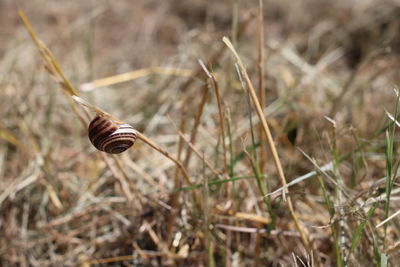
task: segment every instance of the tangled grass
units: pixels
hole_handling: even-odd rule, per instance
[[[0,261],[2,266],[88,266],[92,265],[129,266],[344,266],[395,265],[399,256],[398,138],[398,96],[396,91],[400,78],[400,7],[398,1],[344,1],[324,2],[315,0],[289,1],[158,1],[59,1],[35,0],[18,4],[5,0],[0,3],[0,93],[2,117],[0,129]],[[106,112],[116,119],[132,124],[140,133],[140,139],[129,151],[117,156],[106,155],[92,147],[87,137],[87,123],[99,112]]]

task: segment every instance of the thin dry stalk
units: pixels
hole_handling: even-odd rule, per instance
[[[225,123],[221,100],[219,87],[216,79],[214,75],[208,71],[208,70],[204,64],[200,59],[199,62],[206,74],[209,78],[210,79],[215,90],[219,115],[219,121],[221,132],[221,136],[223,149],[224,167],[224,171],[226,175],[228,172],[227,156],[227,152],[225,138]]]
[[[193,184],[190,180],[189,175],[186,169],[180,161],[171,156],[168,152],[164,150],[156,144],[151,140],[138,131],[137,133],[137,137],[145,143],[172,161],[179,167],[182,172],[184,176],[185,180],[189,186],[193,185]]]
[[[173,192],[170,197],[169,203],[171,206],[171,212],[167,220],[167,225],[166,236],[167,244],[170,244],[172,240],[172,233],[175,223],[179,209],[178,208],[179,203],[180,191],[178,190],[174,192]],[[180,170],[181,169],[177,166],[175,170],[174,183],[174,188],[177,189],[181,187]],[[182,115],[179,127],[179,130],[183,132],[185,128],[186,122],[184,115],[186,112],[186,105],[184,105],[181,113]],[[179,140],[178,145],[177,160],[181,161],[181,157],[183,149],[184,141],[182,137],[180,137]]]
[[[102,116],[107,117],[118,123],[122,123],[122,121],[121,121],[110,114],[95,106],[91,104],[85,100],[76,95],[74,95],[73,94],[72,99],[81,105],[91,110],[97,114]]]
[[[77,93],[70,81],[67,78],[59,65],[57,61],[51,52],[43,42],[39,39],[34,31],[32,26],[22,10],[18,10],[18,14],[28,32],[45,62],[46,63],[45,67],[53,78],[62,86],[63,92],[66,96],[69,103],[73,110],[84,125],[86,124],[84,117],[80,113],[71,98],[71,95],[77,95]]]
[[[179,127],[179,131],[183,132],[185,131],[186,121],[184,114],[185,114],[187,109],[186,105],[184,105],[183,109],[181,121]],[[175,172],[174,181],[174,188],[180,188],[181,186],[181,181],[179,178],[179,172],[180,172],[179,168],[176,168]],[[177,159],[180,160],[182,155],[184,141],[182,137],[179,138],[178,146]]]
[[[175,255],[168,250],[168,246],[160,239],[149,223],[145,221],[144,224],[144,226],[149,235],[152,240],[157,246],[160,252],[161,251],[166,257],[170,258],[173,258],[177,255]]]
[[[162,154],[166,157],[170,159],[172,161],[178,166],[182,173],[184,177],[186,182],[189,186],[193,185],[193,184],[190,180],[187,170],[181,162],[173,157],[166,151],[161,148],[151,140],[139,132],[137,132],[137,137],[155,150]],[[198,197],[195,191],[192,191],[193,199],[199,211],[201,210],[201,202]]]
[[[77,93],[73,86],[67,78],[58,63],[55,59],[51,52],[44,43],[39,40],[24,12],[21,10],[18,11],[19,16],[35,44],[41,54],[43,58],[47,64],[48,69],[52,75],[59,76],[62,80],[65,89],[69,91],[70,95],[77,95]]]
[[[148,67],[150,68],[145,68],[125,73],[103,78],[95,80],[91,82],[82,84],[80,87],[82,91],[90,91],[100,87],[108,86],[129,81],[150,75],[155,74],[161,74],[178,76],[187,77],[192,77],[192,70],[161,67]]]
[[[72,97],[78,95],[72,84],[65,75],[57,61],[49,49],[45,45],[44,43],[39,40],[24,12],[20,10],[18,13],[27,30],[46,63],[46,68],[50,73],[52,77],[56,79],[61,85],[64,90],[63,91],[67,98],[71,107],[80,120],[83,126],[87,128],[87,123],[84,117],[80,113],[77,108],[74,102]],[[131,196],[127,186],[128,182],[126,180],[127,175],[123,169],[119,169],[123,175],[122,178],[112,170],[113,168],[108,160],[105,160],[105,156],[102,156],[103,160],[104,160],[116,179],[120,182],[124,193],[132,205],[133,196]],[[88,118],[90,117],[88,112],[84,110]],[[118,159],[114,160],[121,165]],[[139,200],[141,198],[137,195]],[[101,111],[102,113],[106,114],[106,113]],[[107,114],[111,117],[111,115]]]
[[[332,102],[332,106],[330,111],[329,113],[329,117],[333,117],[337,111],[340,107],[340,104],[345,96],[350,91],[351,87],[363,68],[378,54],[382,52],[382,50],[378,49],[376,50],[372,50],[372,51],[368,53],[368,55],[364,57],[362,62],[359,63],[355,69],[351,74],[344,84],[340,92],[334,99]]]
[[[126,154],[124,154],[122,158],[125,165],[126,165],[132,170],[136,173],[145,181],[150,185],[154,187],[154,188],[159,187],[159,186],[158,182],[157,182],[137,164]],[[160,191],[162,194],[166,194],[166,191],[163,189],[165,188],[160,187]]]
[[[129,181],[129,179],[125,171],[122,166],[122,164],[119,158],[114,155],[111,156],[114,160],[121,174],[120,176],[114,169],[111,162],[110,161],[108,155],[104,154],[105,153],[100,153],[101,158],[105,161],[108,167],[112,173],[114,177],[118,180],[121,185],[121,188],[125,196],[126,196],[132,207],[135,207],[133,200],[134,200],[133,196],[131,195],[130,188],[132,188],[133,192],[140,203],[143,207],[143,199],[140,192],[138,191],[134,185],[129,186],[128,179]],[[141,207],[137,207],[138,210]]]
[[[265,105],[266,105],[265,101],[264,76],[264,63],[265,59],[264,46],[264,24],[263,1],[261,0],[259,2],[258,27],[258,68],[259,76],[258,93],[261,108],[264,109]],[[263,174],[267,156],[266,154],[266,150],[263,148],[266,143],[266,135],[265,137],[262,124],[259,124],[259,140],[260,144],[259,157],[259,165],[260,173]],[[255,263],[256,266],[260,265],[260,248],[262,236],[259,234],[255,234],[255,239],[254,254],[256,258]]]
[[[116,155],[112,155],[112,157],[116,163],[117,166],[120,172],[122,173],[123,177],[121,178],[124,178],[120,180],[121,185],[125,193],[130,192],[129,188],[130,188],[128,181],[129,179],[126,173],[120,160]],[[144,202],[140,192],[137,190],[135,186],[131,186],[132,190],[138,199],[141,205],[143,206]],[[103,153],[100,154],[104,155]]]
[[[234,47],[230,41],[227,37],[223,37],[223,41],[228,47],[232,52],[237,60],[241,71],[244,78],[247,84],[247,88],[254,104],[258,115],[263,127],[263,131],[267,138],[268,145],[270,147],[274,162],[276,168],[280,179],[283,186],[286,186],[287,184],[277,151],[268,125],[259,102],[253,85],[249,77],[246,69]],[[295,223],[296,227],[300,234],[303,243],[307,250],[311,251],[310,243],[304,231],[294,210],[293,204],[289,195],[287,197],[287,201],[290,213]],[[286,193],[288,193],[288,189],[285,189]]]
[[[214,255],[213,250],[213,244],[211,241],[209,223],[209,211],[210,207],[209,206],[210,204],[209,197],[208,178],[207,176],[204,176],[203,185],[203,209],[204,231],[204,245],[206,249],[207,261],[207,266],[212,267],[216,266],[215,265],[213,255]]]
[[[192,78],[188,79],[185,83],[181,85],[178,91],[181,92],[185,92],[188,87],[195,81],[195,78],[199,78],[203,72],[203,70],[201,66],[199,66],[193,73]],[[253,19],[254,17],[254,13],[250,12],[244,20],[239,26],[237,32],[237,38],[241,37],[245,31],[247,27]],[[224,46],[222,45],[210,58],[207,62],[216,62],[223,54],[225,50]]]
[[[190,136],[190,143],[193,144],[195,143],[198,129],[199,126],[201,121],[201,117],[203,113],[205,104],[206,104],[208,96],[209,88],[206,84],[203,88],[203,94],[200,102],[198,106],[193,127]],[[191,153],[192,151],[189,146],[187,149],[186,156],[184,162],[185,169],[186,168],[188,168],[191,157]]]
[[[233,43],[237,44],[236,43],[238,39],[238,27],[239,9],[239,0],[235,0],[233,1],[232,14],[232,25],[231,34]]]
[[[120,256],[116,257],[93,260],[87,261],[82,264],[82,266],[89,266],[95,264],[101,264],[112,263],[124,261],[128,260],[132,260],[133,256],[131,255],[128,255],[124,256]]]
[[[266,104],[265,102],[266,100],[264,85],[264,64],[265,60],[264,43],[264,20],[263,5],[263,1],[261,0],[259,2],[258,26],[258,62],[259,82],[258,87],[260,105],[263,110]],[[266,136],[262,133],[264,132],[262,124],[259,124],[259,134],[260,146],[261,148],[259,152],[260,160],[259,164],[260,172],[263,173],[266,160],[267,156],[266,154],[266,150],[262,149],[262,147],[266,142]]]
[[[211,165],[211,164],[196,148],[184,135],[180,130],[178,133],[181,138],[187,143],[189,147],[195,154],[199,159],[203,161],[206,166],[217,176],[221,179],[221,173]]]
[[[133,247],[143,260],[146,262],[148,259],[147,255],[146,255],[136,242],[133,242],[132,245]]]

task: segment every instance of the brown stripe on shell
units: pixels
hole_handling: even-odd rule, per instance
[[[120,125],[120,128],[116,132],[109,136],[109,138],[105,139],[103,143],[102,142],[101,147],[105,152],[110,153],[120,153],[124,151],[133,145],[136,140],[136,130],[132,127],[131,126],[124,124],[126,125]]]
[[[114,154],[116,153],[120,153],[126,150],[131,147],[134,143],[135,142],[131,139],[124,139],[122,140],[118,138],[116,140],[106,143],[103,147],[103,148],[105,152]]]
[[[103,117],[98,116],[90,123],[88,131],[89,138],[93,145],[98,149],[102,151],[100,144],[110,135],[118,129],[118,126],[110,120]]]
[[[118,129],[118,125],[114,123],[110,120],[106,118],[98,116],[90,123],[88,132],[90,140],[96,140],[98,136],[102,136],[107,132],[111,130],[112,131],[111,133],[117,130]]]
[[[117,124],[111,120],[107,118],[99,116],[96,116],[92,121],[89,126],[88,134],[90,140],[95,147],[100,150],[109,153],[116,154],[121,153],[129,148],[133,145],[136,140],[136,130],[131,126],[127,124]]]
[[[98,148],[102,148],[103,146],[102,144],[119,128],[113,126],[109,126],[101,130],[101,133],[97,135],[92,139],[94,146]],[[103,149],[99,149],[102,150],[103,152]]]

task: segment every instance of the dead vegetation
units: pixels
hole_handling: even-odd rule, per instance
[[[263,1],[264,30],[260,29],[259,1],[152,1],[58,1],[36,0],[22,2],[18,5],[10,0],[2,0],[0,4],[0,202],[0,261],[2,266],[69,266],[99,264],[103,266],[341,266],[394,265],[399,257],[399,206],[397,129],[398,97],[394,91],[400,83],[400,6],[397,0],[377,1]],[[75,94],[134,127],[144,135],[129,151],[118,156],[105,155],[92,147],[87,137],[87,123],[94,115],[93,111],[75,103],[70,96]],[[18,10],[24,11],[42,43],[35,47],[18,15]],[[244,67],[222,40],[223,36],[228,36]],[[259,96],[260,84],[266,100],[251,93],[252,86]],[[51,51],[56,61],[44,61]],[[274,141],[268,143],[268,133],[268,128]]]

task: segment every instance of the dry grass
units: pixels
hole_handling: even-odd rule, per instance
[[[130,1],[53,1],[43,0],[21,1],[19,5],[10,0],[2,0],[0,4],[0,194],[0,266],[69,266],[99,264],[103,266],[261,266],[304,266],[345,266],[395,265],[400,256],[399,205],[397,128],[398,98],[392,90],[400,84],[400,6],[397,0],[376,1],[264,1],[264,30],[258,12],[259,1],[142,0]],[[93,112],[73,103],[70,93],[76,94],[115,117],[131,124],[143,135],[127,153],[112,157],[96,150],[88,141],[86,125]],[[38,36],[51,51],[71,84],[66,83],[49,62],[45,63],[18,17],[18,8],[25,12]],[[243,87],[235,68],[235,59],[221,39],[228,35],[246,68]],[[263,124],[269,126],[277,154],[272,153],[265,137]],[[259,97],[267,121],[260,120],[255,91]],[[255,87],[251,96],[247,93],[250,83]]]

